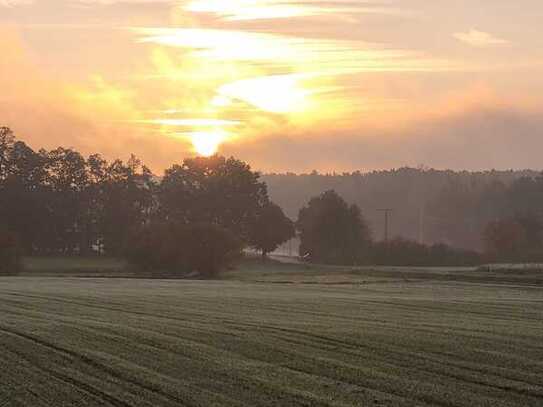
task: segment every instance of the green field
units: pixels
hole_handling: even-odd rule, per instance
[[[41,261],[27,261],[27,271],[21,277],[0,277],[0,406],[355,406],[543,406],[543,274],[535,271],[501,272],[462,270],[310,268],[292,265],[246,263],[238,270],[229,272],[219,281],[130,279],[121,266],[102,270],[97,277],[87,268],[65,267],[63,277]]]

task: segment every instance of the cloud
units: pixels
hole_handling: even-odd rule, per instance
[[[380,1],[364,1],[334,0],[306,0],[296,1],[274,0],[191,0],[183,7],[187,11],[193,13],[206,13],[215,15],[226,21],[239,21],[296,18],[305,17],[314,17],[331,15],[350,16],[361,14],[401,14],[405,11],[384,4]]]
[[[11,7],[27,5],[33,4],[33,0],[0,0],[0,7]]]
[[[539,153],[543,147],[543,112],[527,112],[522,110],[479,107],[453,115],[432,118],[426,117],[424,121],[394,130],[377,130],[362,126],[357,130],[347,132],[337,131],[332,133],[313,128],[303,134],[273,134],[266,138],[239,144],[226,144],[225,152],[249,161],[254,167],[267,172],[279,171],[308,172],[315,170],[334,172],[362,170],[366,171],[423,165],[438,169],[473,170],[502,169],[543,169]]]
[[[246,138],[243,143],[225,143],[224,154],[237,156],[252,163],[254,167],[266,172],[282,171],[303,172],[317,170],[333,172],[381,169],[423,165],[437,168],[462,170],[507,169],[543,169],[539,153],[543,147],[543,104],[536,102],[524,103],[522,99],[505,100],[501,94],[486,86],[476,86],[428,100],[407,101],[397,110],[384,111],[381,117],[374,118],[375,114],[372,110],[369,116],[360,115],[354,123],[351,118],[348,126],[342,126],[342,121],[337,122],[335,127],[318,125],[289,128],[288,132],[281,128],[272,128],[260,138]]]
[[[268,66],[290,71],[331,74],[384,71],[408,72],[457,70],[464,68],[459,62],[429,57],[423,53],[404,49],[396,49],[379,44],[372,44],[362,41],[357,41],[326,39],[316,39],[293,36],[254,32],[247,30],[235,30],[200,28],[133,28],[140,37],[139,42],[180,48],[192,50],[192,55],[198,58],[217,61],[236,61],[261,65],[264,61]]]
[[[497,46],[506,45],[510,44],[510,41],[496,37],[489,33],[472,29],[467,32],[463,32],[455,33],[454,36],[457,39],[473,47],[482,48]]]

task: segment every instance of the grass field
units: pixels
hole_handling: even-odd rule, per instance
[[[127,266],[125,261],[117,259],[104,257],[29,257],[22,260],[22,266],[25,275],[67,276],[102,276],[106,277],[113,276],[126,275],[126,270]]]
[[[111,267],[108,272],[119,278],[96,278],[85,269],[60,277],[39,261],[40,269],[30,267],[24,276],[0,278],[0,406],[467,406],[543,406],[543,276],[538,272],[491,272],[464,270],[310,268],[293,265],[247,263],[239,270],[227,273],[221,281],[147,280],[122,277],[122,268]]]

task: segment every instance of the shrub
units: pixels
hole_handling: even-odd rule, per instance
[[[241,256],[241,241],[230,232],[219,226],[206,223],[199,223],[182,225],[169,223],[147,225],[132,239],[128,253],[128,261],[138,269],[148,272],[162,272],[181,275],[196,272],[205,277],[212,277],[231,265],[235,260]]]
[[[20,252],[18,247],[17,240],[12,234],[8,233],[0,233],[0,275],[10,275],[17,274],[20,269]]]
[[[525,216],[523,217],[518,217],[502,219],[488,223],[483,232],[483,240],[485,244],[485,257],[488,262],[507,263],[527,263],[543,262],[543,243],[542,238],[543,226],[539,218],[535,216]]]
[[[478,253],[461,249],[453,248],[444,244],[438,244],[429,246],[407,239],[398,238],[387,242],[374,243],[372,252],[374,263],[378,265],[399,266],[423,266],[444,267],[473,266],[481,264],[482,260]]]

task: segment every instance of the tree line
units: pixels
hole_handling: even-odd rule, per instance
[[[310,200],[309,205],[303,206],[299,212],[298,228],[301,232],[300,252],[302,256],[320,262],[335,264],[368,264],[406,266],[468,266],[496,262],[543,262],[543,174],[530,173],[506,183],[498,180],[482,185],[464,184],[456,180],[446,184],[427,208],[429,212],[438,215],[444,228],[441,237],[428,244],[416,239],[395,234],[391,240],[375,239],[371,232],[373,228],[357,204],[348,204],[341,195],[332,190]],[[463,236],[469,236],[469,242],[480,241],[475,247],[459,243]],[[402,205],[406,199],[390,202],[394,205]],[[417,230],[417,221],[412,228]]]
[[[329,190],[313,198],[300,210],[297,223],[297,227],[300,233],[300,256],[309,262],[338,265],[350,265],[355,266],[366,265],[415,266],[470,266],[479,265],[483,260],[482,255],[469,250],[454,248],[444,244],[425,245],[412,240],[397,237],[387,241],[377,241],[373,238],[371,230],[359,207],[355,204],[350,205],[334,191]]]
[[[284,209],[287,215],[294,219],[300,209],[314,196],[328,190],[334,190],[350,204],[356,204],[363,212],[376,240],[384,240],[384,223],[383,214],[377,209],[388,208],[393,209],[390,220],[390,235],[421,242],[430,245],[443,243],[452,246],[477,251],[483,251],[486,245],[483,236],[483,232],[489,222],[505,216],[514,216],[517,204],[511,198],[502,195],[514,183],[524,178],[536,179],[540,174],[534,171],[481,171],[477,172],[440,170],[421,168],[403,168],[381,171],[323,174],[315,172],[308,174],[264,174],[262,178],[268,185],[270,197]],[[543,208],[543,202],[539,201],[535,204]],[[527,195],[523,193],[519,199],[526,199]],[[505,214],[502,207],[509,207]],[[497,195],[499,201],[494,200]]]
[[[442,238],[428,244],[400,235],[387,241],[377,238],[366,211],[333,189],[321,190],[300,206],[295,223],[287,217],[280,206],[271,201],[263,176],[241,160],[218,156],[189,158],[168,168],[160,178],[156,176],[134,155],[126,162],[119,159],[108,161],[96,153],[85,157],[76,150],[65,148],[35,151],[16,137],[9,128],[3,127],[0,132],[0,261],[4,268],[12,269],[18,255],[89,255],[126,256],[142,270],[153,271],[186,270],[208,275],[216,273],[240,257],[244,248],[251,247],[265,256],[297,234],[300,241],[299,255],[308,262],[353,265],[372,264],[434,266],[474,265],[490,261],[543,261],[543,177],[534,173],[511,177],[508,181],[474,182],[485,178],[452,178],[428,199],[426,210],[449,227],[442,230]],[[466,234],[465,225],[469,225],[470,239],[482,241],[479,251],[466,249],[466,245],[451,244]],[[404,182],[406,174],[416,178],[417,171],[403,170],[397,173]],[[356,185],[359,175],[343,175]],[[312,179],[320,186],[319,175],[313,174]],[[404,203],[410,200],[398,198],[395,203]]]
[[[43,150],[35,151],[23,142],[16,139],[10,128],[2,127],[0,131],[0,220],[3,238],[0,242],[6,249],[16,244],[18,252],[27,255],[79,255],[102,254],[110,256],[128,256],[147,267],[159,268],[199,268],[202,273],[213,273],[229,259],[236,257],[243,247],[251,246],[265,254],[274,250],[278,245],[294,236],[294,225],[268,197],[266,185],[260,179],[260,175],[242,161],[218,156],[188,159],[167,169],[162,177],[158,178],[134,155],[126,162],[119,159],[109,162],[97,154],[85,157],[77,151],[61,147],[50,151]]]

